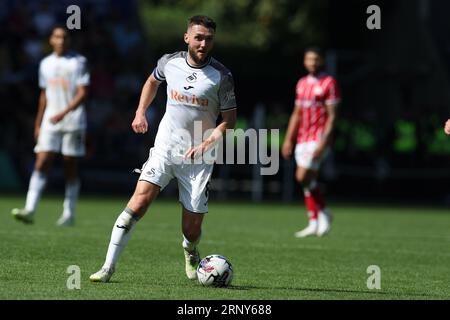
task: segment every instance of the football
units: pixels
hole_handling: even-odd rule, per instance
[[[206,257],[201,260],[197,269],[197,273],[198,281],[204,286],[224,287],[229,286],[231,282],[233,277],[233,269],[231,264],[227,258],[223,256],[216,254],[206,256]]]

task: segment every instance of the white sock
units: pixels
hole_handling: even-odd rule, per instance
[[[309,220],[309,222],[308,227],[315,228],[317,228],[318,224],[318,220],[316,219],[313,219]]]
[[[134,230],[135,225],[139,218],[139,216],[130,209],[126,208],[119,216],[114,224],[108,249],[104,265],[102,266],[105,268],[114,268],[121,253],[127,244]]]
[[[34,170],[30,179],[29,186],[27,194],[25,208],[27,211],[34,212],[40,199],[42,192],[45,187],[47,180],[47,175],[41,172]]]
[[[189,241],[183,234],[183,240],[182,245],[185,250],[189,252],[193,251],[196,247],[200,241],[201,235],[200,233],[200,235],[195,242],[194,240],[194,242]]]
[[[65,196],[64,202],[63,205],[63,217],[67,219],[68,218],[74,217],[76,204],[78,198],[80,187],[80,182],[77,178],[77,180],[66,183]]]

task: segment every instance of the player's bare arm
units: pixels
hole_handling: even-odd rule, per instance
[[[152,73],[148,78],[144,85],[142,90],[138,107],[136,111],[135,117],[132,123],[132,127],[135,133],[146,133],[148,129],[148,124],[146,118],[145,113],[147,109],[154,99],[156,95],[159,86],[161,82],[156,79]]]
[[[35,140],[37,141],[40,131],[40,129],[47,102],[46,99],[46,94],[45,89],[41,89],[40,95],[39,97],[38,110],[35,121],[34,136]]]
[[[300,115],[299,108],[301,107],[296,105],[290,117],[290,118],[285,138],[282,148],[282,155],[284,159],[288,160],[292,154],[295,144],[296,136],[300,122]]]
[[[450,119],[448,119],[445,124],[445,126],[444,130],[447,135],[450,135]]]
[[[200,145],[192,147],[185,153],[184,158],[196,158],[212,148],[224,135],[227,129],[234,129],[236,123],[237,113],[236,109],[227,111],[221,112],[222,118],[222,122],[216,127],[208,138],[203,141]]]
[[[69,113],[74,110],[86,100],[88,93],[88,87],[86,86],[79,86],[78,85],[76,94],[72,101],[69,104],[66,109],[57,114],[53,116],[49,119],[51,123],[55,124],[59,122]]]
[[[330,145],[333,132],[334,132],[336,116],[337,116],[337,104],[327,104],[326,107],[328,115],[328,116],[327,120],[325,124],[324,133],[320,142],[320,143],[317,148],[314,152],[313,157],[315,158],[319,158],[323,153],[327,146]]]

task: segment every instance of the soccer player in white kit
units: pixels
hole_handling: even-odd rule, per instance
[[[185,269],[188,279],[196,279],[196,271],[200,258],[197,246],[200,239],[202,222],[205,214],[208,210],[208,185],[214,165],[203,160],[196,164],[195,159],[202,159],[201,155],[211,150],[224,134],[226,129],[234,128],[236,120],[236,105],[233,79],[229,70],[209,55],[214,42],[216,23],[207,16],[194,16],[189,19],[187,31],[184,35],[184,40],[188,47],[188,51],[164,55],[158,62],[156,67],[144,85],[132,127],[136,133],[145,133],[149,129],[145,114],[146,110],[153,100],[162,81],[167,81],[167,98],[166,111],[159,125],[154,147],[150,149],[149,157],[143,166],[135,191],[124,210],[119,216],[114,224],[104,264],[98,272],[90,276],[90,280],[96,282],[108,282],[114,272],[119,255],[128,242],[137,222],[146,212],[149,206],[163,188],[174,178],[178,180],[179,200],[182,206],[182,230],[183,238],[182,245],[185,257]],[[207,136],[196,140],[194,132],[195,122],[201,122],[201,133]],[[219,114],[223,119],[216,125]],[[208,129],[212,131],[209,136],[204,132]],[[180,135],[180,129],[189,135]]]
[[[87,61],[85,57],[68,49],[69,43],[68,32],[62,27],[55,27],[52,31],[49,41],[54,51],[42,60],[39,67],[39,86],[41,90],[39,100],[39,106],[35,122],[34,136],[37,141],[34,151],[37,155],[27,194],[25,207],[12,209],[12,214],[16,219],[25,223],[33,223],[35,211],[47,181],[48,173],[56,154],[61,153],[63,157],[66,182],[63,212],[57,223],[60,226],[70,226],[74,224],[75,209],[80,187],[77,164],[79,158],[85,155],[86,112],[83,103],[86,99],[90,77],[87,67]]]

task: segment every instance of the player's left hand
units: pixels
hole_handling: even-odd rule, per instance
[[[61,121],[64,117],[66,113],[64,112],[60,112],[53,116],[49,119],[52,124],[55,124]]]
[[[207,141],[205,141],[199,145],[194,147],[190,147],[184,155],[184,158],[187,159],[195,159],[199,157],[205,153],[209,148],[210,143]]]
[[[282,150],[282,156],[285,160],[289,160],[293,152],[293,150],[294,146],[292,142],[288,140],[287,140],[283,143]]]

